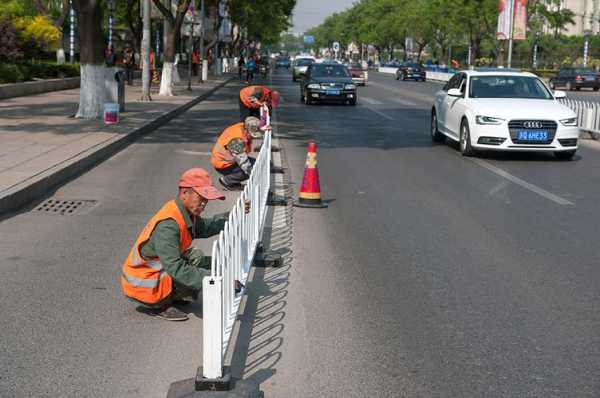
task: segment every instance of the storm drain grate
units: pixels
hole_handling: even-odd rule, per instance
[[[89,210],[96,205],[97,201],[91,200],[69,200],[49,199],[44,202],[35,208],[36,213],[37,212],[48,214],[69,215],[74,215],[83,214],[84,211]]]

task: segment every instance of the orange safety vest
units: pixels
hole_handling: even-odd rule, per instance
[[[166,298],[172,292],[172,278],[164,271],[159,258],[146,260],[141,256],[140,249],[150,238],[157,224],[163,220],[172,219],[177,222],[180,232],[179,248],[181,254],[191,247],[193,238],[187,228],[184,218],[175,201],[171,200],[164,205],[150,220],[140,234],[123,265],[121,280],[122,289],[125,295],[147,304],[155,304]]]
[[[254,95],[254,94],[258,89],[262,89],[263,95],[262,93],[262,98],[265,98],[269,94],[271,90],[263,86],[249,86],[240,90],[240,99],[246,108],[259,108],[260,104],[251,102],[249,98]]]
[[[245,143],[246,149],[245,147],[246,153],[250,153],[252,150],[252,138],[249,134],[245,132],[244,123],[240,122],[229,127],[220,135],[212,151],[211,162],[216,169],[225,169],[235,164],[235,161],[232,155],[226,147],[233,139],[242,139]]]

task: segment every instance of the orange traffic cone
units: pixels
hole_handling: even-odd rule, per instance
[[[298,200],[294,205],[298,207],[315,208],[323,208],[327,207],[327,204],[321,201],[321,195],[318,170],[317,165],[317,146],[315,142],[308,143],[307,156],[303,178],[299,194]]]

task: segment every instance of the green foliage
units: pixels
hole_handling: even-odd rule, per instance
[[[0,83],[8,83],[19,82],[24,80],[24,75],[21,69],[17,65],[13,64],[0,63]]]
[[[47,62],[37,62],[33,63],[22,63],[12,64],[4,63],[0,64],[0,83],[13,83],[33,80],[38,79],[49,79],[71,77],[79,76],[80,70],[79,64],[67,64],[59,65],[55,63]]]
[[[292,12],[297,0],[229,0],[229,10],[233,22],[247,29],[247,39],[259,41],[264,45],[270,45],[278,42],[280,34],[291,26],[291,19]]]

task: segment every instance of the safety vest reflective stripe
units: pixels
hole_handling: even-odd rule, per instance
[[[157,287],[159,283],[160,279],[161,279],[168,275],[164,271],[159,274],[159,278],[155,279],[140,279],[123,273],[123,277],[127,280],[127,282],[136,287],[153,288]]]
[[[148,266],[155,270],[160,271],[163,269],[162,263],[160,261],[156,260],[149,260],[147,263]]]

